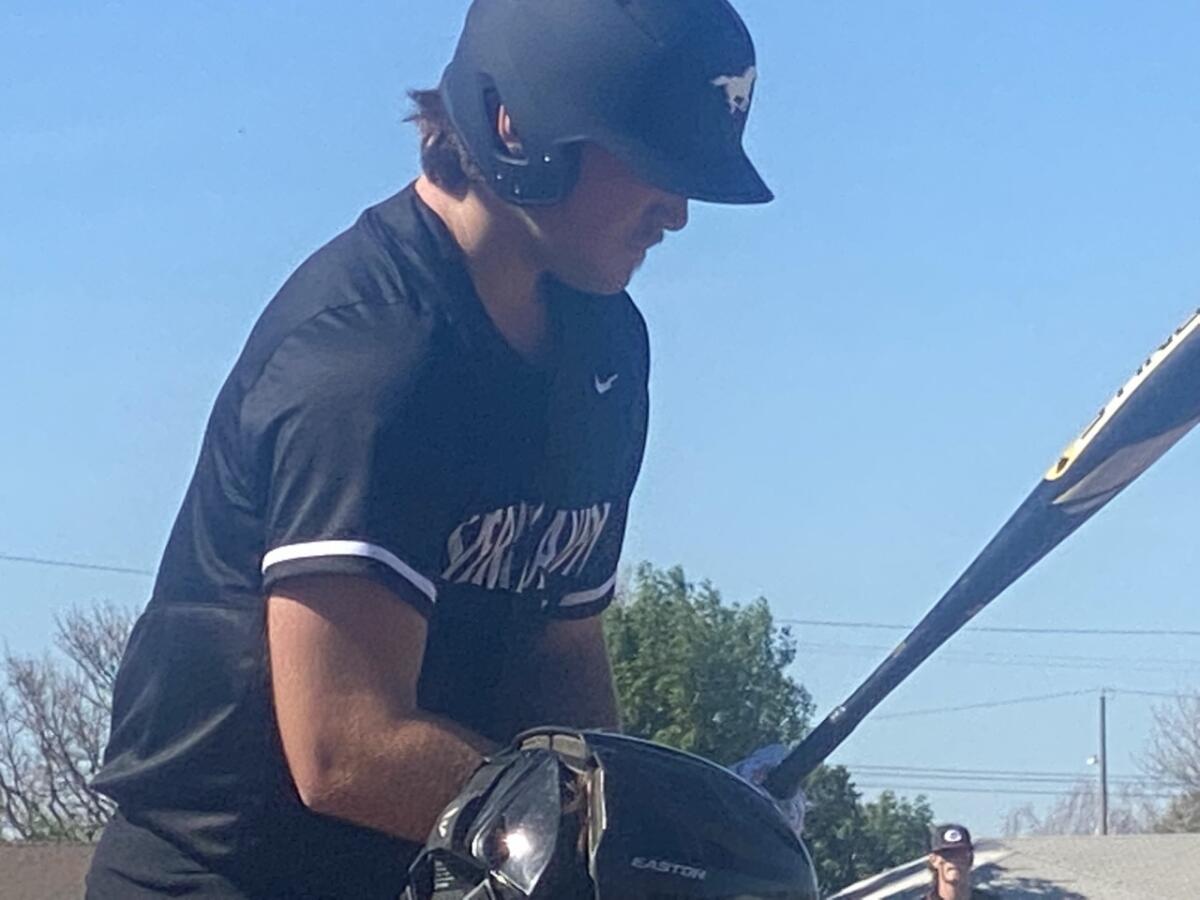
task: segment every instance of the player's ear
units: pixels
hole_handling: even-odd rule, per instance
[[[517,158],[525,158],[525,153],[523,145],[518,135],[514,124],[505,105],[501,103],[496,106],[496,119],[495,123],[497,139],[501,145],[510,156]]]

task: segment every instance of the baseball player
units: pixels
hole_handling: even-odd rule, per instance
[[[163,556],[150,602],[135,627],[116,682],[111,739],[95,786],[119,803],[87,876],[90,900],[157,898],[395,898],[407,885],[409,868],[440,812],[498,746],[538,723],[614,729],[620,724],[599,615],[611,601],[628,509],[646,441],[648,346],[645,324],[624,288],[653,246],[687,223],[689,200],[742,204],[772,199],[740,145],[758,71],[750,35],[727,0],[476,0],[437,91],[414,92],[424,173],[305,261],[266,307],[215,402],[194,473]]]
[[[932,879],[932,885],[925,900],[987,900],[993,896],[987,892],[973,889],[971,885],[971,872],[974,861],[974,847],[970,833],[966,827],[958,824],[947,823],[933,826],[930,833],[930,849],[928,864]]]

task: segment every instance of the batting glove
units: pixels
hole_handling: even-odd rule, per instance
[[[802,836],[807,803],[803,791],[799,789],[788,799],[779,799],[769,794],[761,785],[768,773],[783,760],[789,751],[782,743],[761,748],[728,768],[754,786],[774,803],[798,837]]]

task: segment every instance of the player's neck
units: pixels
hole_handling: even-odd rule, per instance
[[[938,894],[939,900],[970,900],[972,890],[969,882],[953,884],[941,883],[938,887]]]
[[[442,221],[461,250],[476,291],[487,313],[505,340],[521,355],[536,362],[548,353],[548,315],[540,290],[542,270],[535,262],[528,233],[521,225],[516,212],[505,209],[499,199],[491,203],[472,189],[461,195],[451,194],[423,176],[416,183],[417,194]]]

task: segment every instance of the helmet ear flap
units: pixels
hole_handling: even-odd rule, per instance
[[[543,206],[558,203],[569,195],[578,178],[581,154],[578,144],[552,148],[545,148],[524,159],[511,158],[496,161],[493,170],[492,190],[507,202],[522,206]]]
[[[522,206],[550,205],[561,201],[572,191],[579,174],[581,151],[579,143],[549,143],[530,130],[522,130],[520,122],[514,122],[522,147],[522,154],[516,154],[502,141],[498,128],[498,117],[503,98],[492,78],[485,74],[464,72],[451,64],[444,75],[440,90],[452,122],[493,192],[506,202]]]

